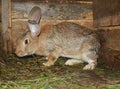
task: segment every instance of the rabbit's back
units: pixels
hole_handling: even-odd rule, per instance
[[[96,46],[98,44],[95,33],[89,29],[74,23],[68,22],[63,22],[56,25],[50,26],[48,26],[49,30],[49,31],[47,30],[46,41],[47,41],[46,46],[46,48],[49,50],[53,50],[57,48],[55,47],[60,48],[64,51],[69,51],[70,54],[70,52],[74,53],[78,53],[83,46],[85,44],[86,44],[92,47],[92,46]]]

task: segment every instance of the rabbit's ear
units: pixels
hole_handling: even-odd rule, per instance
[[[41,17],[41,9],[38,7],[36,6],[32,8],[29,14],[28,21],[28,26],[31,33],[32,38],[33,38],[37,37],[40,33],[40,25],[39,25]]]
[[[30,12],[28,17],[29,21],[36,22],[38,24],[39,24],[41,17],[41,11],[40,7],[36,6],[32,8]]]

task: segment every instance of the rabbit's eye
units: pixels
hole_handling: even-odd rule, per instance
[[[29,44],[29,40],[27,38],[24,42],[25,45]]]

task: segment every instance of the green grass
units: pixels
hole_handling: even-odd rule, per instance
[[[120,86],[118,85],[114,85],[98,86],[98,87],[90,85],[85,85],[75,84],[69,81],[67,81],[63,78],[51,77],[52,78],[48,77],[41,77],[39,78],[30,80],[26,80],[12,81],[5,82],[1,83],[0,89],[120,89]]]
[[[101,89],[120,89],[120,85],[112,85],[106,86],[108,85],[100,87],[98,88]]]
[[[81,89],[86,88],[87,89],[89,87],[95,87],[93,86],[85,86],[74,83],[71,81],[67,81],[66,78],[62,77],[57,77],[49,75],[50,76],[44,77],[42,76],[36,79],[28,80],[24,80],[14,81],[10,81],[1,83],[1,85],[0,89]]]
[[[15,56],[11,55],[10,55],[6,58],[3,59],[7,62],[6,63],[2,63],[0,73],[1,73],[0,78],[1,76],[2,81],[0,81],[0,89],[120,89],[120,84],[119,86],[120,80],[120,71],[104,69],[105,68],[98,67],[93,71],[83,71],[82,69],[84,65],[85,64],[80,64],[72,66],[65,66],[64,64],[66,60],[67,59],[60,58],[55,64],[55,65],[48,68],[45,67],[41,64],[46,61],[42,58],[36,56],[25,58],[16,58]]]

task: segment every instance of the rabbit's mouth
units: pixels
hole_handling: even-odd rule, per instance
[[[24,51],[18,50],[20,51],[15,51],[15,54],[19,57],[23,57],[27,55],[27,53],[22,52]]]

